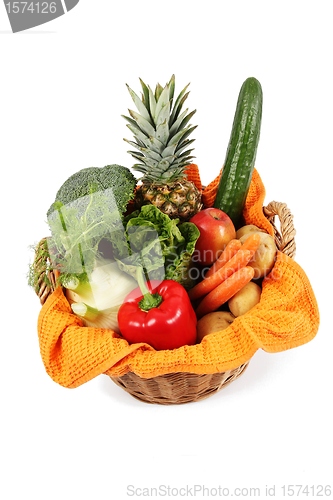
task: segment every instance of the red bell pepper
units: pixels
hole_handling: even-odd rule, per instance
[[[139,287],[133,290],[125,299],[118,312],[118,322],[121,335],[130,343],[147,343],[157,350],[175,349],[184,345],[192,345],[196,343],[196,330],[197,318],[187,293],[182,285],[172,280],[165,280],[161,282],[147,282],[147,287],[142,278],[139,282]]]

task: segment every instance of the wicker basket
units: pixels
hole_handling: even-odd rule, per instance
[[[225,372],[212,374],[176,373],[171,373],[151,378],[143,378],[131,372],[119,377],[110,377],[113,382],[135,398],[143,402],[168,405],[175,404],[181,404],[198,401],[206,398],[218,391],[240,376],[248,366],[248,362],[235,369]],[[278,250],[293,258],[296,250],[295,241],[295,232],[292,215],[286,204],[273,201],[263,208],[264,214],[273,227],[275,240]],[[40,279],[36,288],[41,304],[45,302],[49,294],[53,292],[56,286],[56,274],[52,271],[47,271],[48,263],[42,260],[34,262],[36,269],[40,269]],[[275,223],[275,216],[278,216],[279,228]],[[39,244],[43,245],[46,241],[46,237]],[[47,272],[47,280],[44,279]]]

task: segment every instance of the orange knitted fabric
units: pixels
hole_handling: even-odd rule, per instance
[[[260,303],[244,315],[237,318],[228,328],[205,337],[199,345],[185,346],[174,350],[156,351],[147,344],[136,344],[130,345],[111,330],[87,327],[83,327],[79,318],[73,315],[61,288],[57,288],[48,298],[41,310],[38,320],[38,330],[41,354],[47,372],[54,381],[66,387],[76,387],[103,373],[113,376],[120,376],[131,371],[142,377],[147,378],[173,372],[190,372],[200,374],[221,372],[233,369],[250,360],[258,348],[273,353],[296,347],[308,342],[316,335],[319,325],[319,313],[317,303],[310,283],[303,269],[285,254],[279,252],[272,272],[264,280]],[[273,235],[273,228],[263,214],[262,209],[265,191],[258,173],[254,172],[244,212],[245,223],[252,223]],[[212,187],[211,183],[206,189],[206,200],[214,195],[218,182]]]
[[[187,177],[188,181],[190,181],[194,183],[197,188],[201,191],[202,191],[202,185],[199,170],[198,165],[194,164],[191,164],[186,168],[185,173]]]
[[[205,188],[202,194],[202,201],[204,205],[206,208],[211,207],[213,206],[215,199],[219,183],[222,170],[221,170],[219,175]]]

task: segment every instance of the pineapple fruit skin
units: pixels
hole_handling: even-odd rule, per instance
[[[171,218],[179,218],[181,222],[187,221],[202,209],[201,193],[193,183],[184,179],[171,184],[158,185],[152,184],[142,184],[137,187],[134,202],[137,209],[144,205],[150,204],[154,205]]]

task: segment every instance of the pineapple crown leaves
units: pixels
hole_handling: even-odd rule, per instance
[[[141,98],[127,85],[128,90],[136,107],[137,111],[129,110],[129,116],[123,116],[127,122],[127,126],[134,136],[134,141],[123,139],[136,150],[128,151],[138,162],[132,167],[143,174],[142,181],[150,183],[159,183],[174,182],[182,179],[185,175],[184,170],[194,157],[190,155],[193,149],[188,149],[195,139],[187,139],[196,127],[188,124],[196,111],[182,110],[184,104],[189,94],[188,89],[189,83],[174,100],[175,86],[175,78],[174,74],[164,88],[158,83],[154,91],[140,79],[142,90]]]

